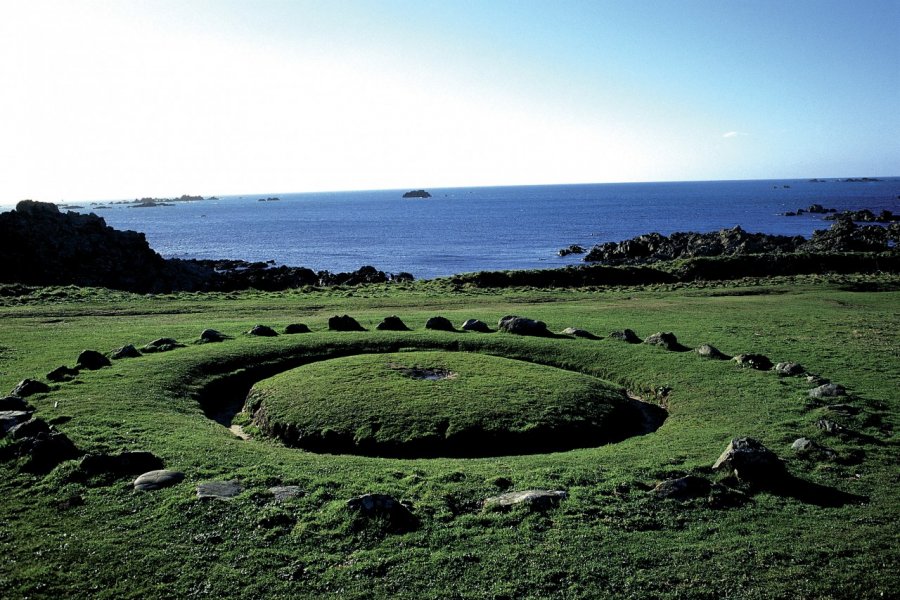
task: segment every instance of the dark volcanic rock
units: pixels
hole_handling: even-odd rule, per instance
[[[136,349],[132,344],[128,344],[126,345],[114,350],[110,353],[110,357],[115,360],[127,358],[136,358],[142,356],[141,352]]]
[[[558,256],[563,257],[573,254],[584,254],[585,250],[582,246],[578,245],[570,245],[569,247],[561,249],[557,252]]]
[[[311,333],[310,329],[307,325],[298,323],[293,323],[295,324],[290,324],[285,327],[284,333],[290,335],[294,334],[298,334]]]
[[[255,325],[252,329],[247,332],[250,335],[264,337],[274,337],[278,335],[276,331],[270,327],[265,325]]]
[[[334,331],[350,332],[357,331],[366,331],[354,318],[347,315],[335,316],[329,318],[328,325],[329,330]]]
[[[511,315],[502,317],[498,322],[498,326],[501,331],[513,334],[529,336],[549,336],[550,334],[544,322],[518,316]]]
[[[696,349],[696,352],[702,357],[717,360],[726,360],[731,358],[717,349],[717,348],[709,344],[703,344]]]
[[[28,411],[34,409],[22,398],[14,395],[10,395],[2,398],[0,398],[0,411]]]
[[[79,370],[67,367],[68,366],[61,366],[46,374],[46,380],[53,382],[63,382],[72,380],[79,374]]]
[[[376,329],[382,331],[409,331],[409,327],[396,315],[385,317],[376,327]]]
[[[623,329],[625,330],[611,332],[609,335],[610,338],[619,340],[634,344],[641,343],[640,339],[633,330],[629,329]]]
[[[19,383],[11,392],[10,395],[25,398],[40,393],[47,393],[51,390],[48,385],[42,382],[35,380],[26,378]]]
[[[714,464],[712,468],[719,471],[733,472],[740,480],[763,484],[771,484],[782,478],[785,474],[784,464],[775,454],[753,438],[745,437],[732,440]]]
[[[403,198],[430,198],[431,194],[429,192],[419,189],[421,190],[415,190],[409,191],[403,194]]]
[[[491,333],[492,331],[488,325],[484,322],[477,319],[468,319],[461,324],[461,329],[465,331],[470,331],[482,333]]]
[[[84,350],[79,355],[77,359],[77,367],[90,370],[97,370],[111,365],[110,361],[106,356],[95,350]]]
[[[428,319],[425,325],[425,328],[430,330],[445,331],[456,331],[451,321],[443,316],[436,316]]]
[[[766,371],[771,370],[773,365],[770,359],[763,355],[757,354],[740,354],[732,358],[740,367]]]

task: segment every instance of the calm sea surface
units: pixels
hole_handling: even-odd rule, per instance
[[[170,207],[136,208],[117,204],[105,209],[86,203],[84,211],[94,211],[115,228],[143,231],[152,247],[165,257],[196,258],[233,258],[339,271],[354,270],[366,264],[388,272],[407,271],[422,279],[480,270],[546,268],[578,263],[579,256],[557,257],[556,250],[574,243],[587,247],[607,241],[620,241],[646,232],[711,231],[738,225],[749,231],[804,236],[831,225],[816,215],[785,217],[777,214],[816,203],[839,209],[900,210],[900,177],[876,182],[858,183],[831,181],[816,183],[802,180],[609,184],[433,189],[431,199],[402,199],[403,190],[329,193],[277,194],[279,202],[259,202],[257,198],[277,195],[265,194],[179,204]]]

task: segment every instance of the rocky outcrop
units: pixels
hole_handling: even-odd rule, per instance
[[[732,473],[739,479],[743,481],[764,484],[771,484],[782,478],[785,474],[784,464],[776,455],[757,440],[747,437],[733,439],[713,465],[713,470]]]
[[[428,198],[432,197],[430,193],[425,190],[418,189],[420,190],[412,190],[407,192],[403,194],[403,198]]]
[[[564,248],[560,249],[557,253],[559,257],[563,257],[568,256],[574,254],[583,254],[587,251],[581,246],[576,244],[574,244]]]

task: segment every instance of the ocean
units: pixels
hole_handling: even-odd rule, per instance
[[[370,265],[388,272],[408,272],[420,279],[483,270],[550,268],[579,263],[581,256],[557,257],[557,250],[575,243],[587,248],[603,242],[619,241],[650,232],[669,234],[678,231],[708,232],[738,225],[747,231],[806,236],[831,224],[819,215],[779,216],[816,203],[841,210],[871,209],[876,214],[884,209],[900,212],[900,177],[867,182],[780,180],[567,185],[430,189],[431,199],[403,199],[403,190],[314,193],[285,193],[236,196],[150,208],[132,208],[125,204],[81,203],[83,210],[95,212],[116,228],[144,232],[151,246],[166,258],[224,258],[260,261],[339,272]],[[279,201],[258,202],[258,198],[279,197]]]

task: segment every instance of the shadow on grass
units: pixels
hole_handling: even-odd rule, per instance
[[[833,508],[856,504],[863,504],[869,501],[868,497],[847,492],[801,479],[791,475],[786,475],[772,485],[767,486],[765,490],[776,495],[792,498],[804,503],[827,508]]]

